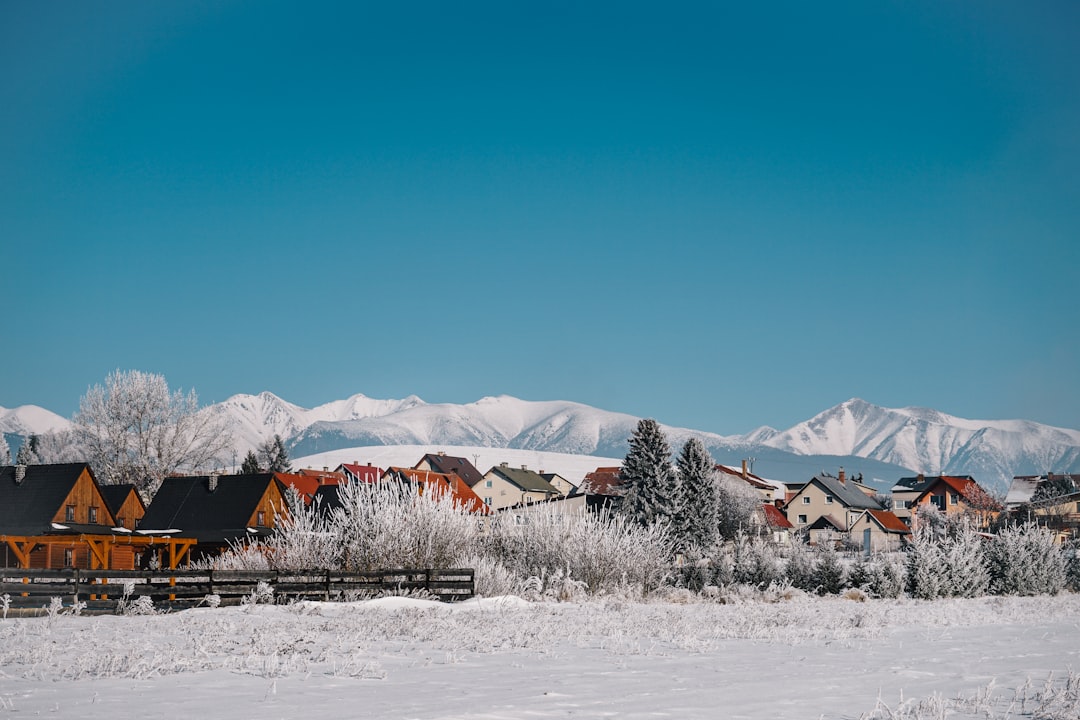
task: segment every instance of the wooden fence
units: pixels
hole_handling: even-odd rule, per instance
[[[273,591],[273,602],[281,603],[301,599],[326,601],[363,599],[390,593],[427,593],[445,602],[471,598],[474,593],[474,570],[468,569],[428,570],[400,569],[365,572],[324,570],[281,571],[186,570],[145,571],[135,570],[40,569],[0,568],[0,607],[6,601],[9,609],[42,609],[59,596],[66,609],[77,603],[85,603],[84,612],[116,612],[120,601],[131,602],[141,596],[149,596],[157,609],[182,609],[207,604],[207,596],[217,596],[221,605],[235,605],[253,599],[263,583]]]

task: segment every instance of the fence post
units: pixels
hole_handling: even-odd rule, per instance
[[[324,598],[325,602],[330,602],[331,584],[331,572],[329,568],[327,568],[326,573],[325,593]]]
[[[73,603],[78,602],[78,598],[80,590],[80,573],[78,567],[73,570],[74,589],[73,598]]]

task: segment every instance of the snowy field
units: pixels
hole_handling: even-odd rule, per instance
[[[1077,718],[1079,680],[1070,671],[1080,667],[1080,596],[1067,594],[1054,598],[985,597],[971,600],[867,602],[800,596],[777,602],[632,602],[609,600],[581,604],[529,603],[515,598],[477,599],[453,606],[397,597],[341,604],[305,603],[192,610],[157,616],[57,616],[0,620],[0,717],[115,718],[464,718],[488,720],[577,717],[662,718]]]

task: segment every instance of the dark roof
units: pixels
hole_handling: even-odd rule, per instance
[[[247,523],[270,484],[275,482],[283,496],[287,490],[270,472],[245,475],[225,475],[217,477],[217,488],[211,492],[209,476],[168,477],[164,480],[139,525],[139,530],[157,531],[178,529],[184,537],[196,537],[201,541],[214,541],[248,536]]]
[[[135,493],[141,504],[142,502],[141,497],[139,497],[134,484],[116,484],[110,485],[98,485],[111,514],[116,517],[120,509],[131,493]]]
[[[442,454],[429,454],[424,455],[414,468],[419,467],[426,459],[432,471],[445,474],[455,474],[463,480],[472,489],[483,477],[477,468],[465,458],[450,456]]]
[[[857,488],[840,482],[838,478],[827,473],[823,473],[813,477],[808,484],[816,483],[839,500],[847,508],[882,510],[880,503]]]
[[[496,473],[525,492],[535,492],[553,494],[560,494],[553,486],[536,472],[523,468],[515,468],[505,464],[492,467],[490,471]]]
[[[845,533],[846,529],[830,515],[825,514],[821,516],[810,525],[808,526],[807,530],[834,530]]]
[[[922,492],[940,480],[945,476],[930,476],[920,475],[913,477],[901,477],[894,486],[892,491],[909,492]],[[973,477],[969,476],[950,476],[953,477],[973,481]]]
[[[340,496],[340,485],[323,485],[316,490],[312,497],[312,502],[318,502],[319,512],[328,513],[335,509],[343,506]]]
[[[35,535],[53,532],[52,521],[84,470],[90,471],[87,463],[67,463],[63,464],[33,465],[25,466],[25,474],[21,482],[16,483],[16,466],[0,466],[0,533],[15,535]],[[108,526],[95,524],[96,532],[107,531]]]

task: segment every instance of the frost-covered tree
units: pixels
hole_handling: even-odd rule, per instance
[[[773,545],[760,539],[738,534],[734,544],[734,582],[741,583],[763,589],[774,583],[780,583],[784,578],[784,564]]]
[[[266,468],[268,472],[291,472],[291,465],[281,435],[275,434],[273,438],[268,440],[259,447],[259,457],[262,466]]]
[[[30,437],[24,439],[16,455],[16,465],[28,465],[37,464],[39,460],[35,452]]]
[[[258,459],[255,454],[254,451],[249,449],[241,464],[240,469],[241,474],[255,474],[261,472],[261,470]]]
[[[718,532],[723,539],[733,539],[741,533],[751,532],[755,528],[754,515],[761,512],[762,499],[758,492],[741,480],[719,472],[715,478],[718,501]]]
[[[975,597],[985,594],[989,586],[990,578],[983,538],[969,525],[957,527],[950,532],[943,532],[927,524],[922,524],[914,535],[908,557],[908,577],[909,591],[915,598],[932,599],[940,597]]]
[[[191,471],[216,465],[220,455],[232,445],[229,433],[213,415],[199,409],[196,393],[171,392],[164,377],[158,374],[117,370],[106,378],[105,384],[91,387],[81,400],[79,410],[73,418],[73,430],[99,480],[106,483],[133,483],[145,496],[152,497],[164,477],[175,472]]]
[[[676,541],[681,551],[699,550],[704,551],[713,547],[719,539],[719,506],[720,500],[713,460],[703,442],[697,437],[689,439],[684,445],[677,460],[682,510],[677,516],[674,526]]]
[[[83,462],[87,460],[85,452],[79,445],[73,432],[66,430],[47,433],[36,436],[36,446],[35,451],[40,463],[45,464]]]
[[[629,441],[630,449],[623,462],[620,475],[625,491],[620,507],[620,512],[629,519],[641,525],[648,525],[658,522],[671,523],[681,509],[678,505],[681,495],[678,484],[679,478],[671,463],[671,450],[667,439],[657,422],[652,419],[641,419]]]
[[[0,465],[11,465],[11,456],[10,447],[3,433],[0,433]]]
[[[840,594],[847,586],[847,571],[831,544],[823,544],[817,551],[817,556],[815,566],[815,572],[819,584],[817,590],[819,594]]]
[[[988,555],[991,578],[991,591],[996,594],[1021,595],[1056,594],[1062,590],[1066,582],[1066,559],[1060,546],[1056,544],[1052,533],[1033,524],[1003,527],[988,545]]]

